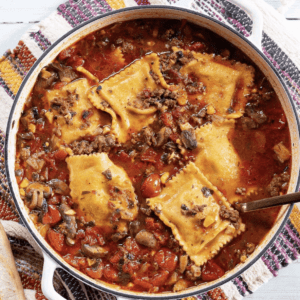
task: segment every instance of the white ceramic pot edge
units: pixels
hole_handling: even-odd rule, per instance
[[[262,40],[263,24],[263,17],[262,13],[257,7],[257,6],[250,1],[246,0],[229,0],[229,1],[238,6],[242,8],[251,18],[253,22],[252,32],[251,36],[247,37],[247,39],[251,41],[259,50],[262,50],[261,44]],[[191,0],[180,0],[176,2],[174,6],[190,9],[192,9],[191,6]]]

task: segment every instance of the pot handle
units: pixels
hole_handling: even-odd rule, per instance
[[[263,17],[262,13],[257,7],[257,6],[250,1],[244,0],[227,0],[238,6],[242,8],[251,18],[253,22],[252,32],[251,36],[247,37],[251,42],[261,50],[262,35],[263,29]],[[190,9],[191,0],[180,0],[175,3],[175,6],[177,6]]]
[[[43,253],[44,259],[43,271],[42,278],[41,286],[42,290],[43,293],[48,300],[67,300],[64,298],[55,291],[53,284],[53,279],[55,270],[59,267],[47,254]]]

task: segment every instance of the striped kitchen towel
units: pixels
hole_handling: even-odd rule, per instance
[[[5,176],[4,163],[4,153],[5,131],[10,109],[23,79],[39,56],[62,35],[82,23],[100,14],[128,6],[141,5],[174,5],[176,0],[70,0],[60,5],[55,12],[26,32],[15,49],[6,52],[0,60],[0,102],[1,106],[0,119],[0,218],[9,238],[19,274],[24,288],[37,291],[26,294],[28,299],[45,299],[42,293],[40,284],[43,259],[37,246],[21,223],[10,194]],[[242,274],[219,288],[197,296],[198,299],[215,300],[236,300],[253,293],[260,286],[274,276],[277,276],[280,269],[300,257],[300,213],[296,206],[287,223],[274,243],[254,265]],[[285,18],[261,0],[253,0],[264,14],[264,31],[262,43],[262,48],[264,53],[275,67],[284,81],[300,114],[300,43],[290,37],[284,28]],[[192,9],[219,20],[246,36],[251,34],[252,21],[245,12],[238,7],[225,0],[194,0],[190,3]],[[56,290],[66,298],[82,300],[101,299],[114,299],[114,296],[95,290],[79,282],[65,271],[58,269],[55,274],[54,283]]]

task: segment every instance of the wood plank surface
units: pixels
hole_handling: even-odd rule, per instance
[[[56,9],[58,5],[64,2],[64,0],[0,0],[0,56],[9,48],[14,48],[21,37],[33,24],[45,18]],[[253,294],[246,297],[246,299],[253,300],[300,300],[300,262],[296,262],[279,271],[279,276],[270,280],[269,282],[265,284]],[[300,38],[300,0],[296,0],[291,9],[289,9],[285,15],[288,19],[295,19],[290,22],[290,27]],[[281,4],[280,0],[265,0],[274,7],[278,8]],[[252,0],[244,0],[248,2]]]

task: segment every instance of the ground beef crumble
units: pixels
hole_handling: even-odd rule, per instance
[[[224,219],[228,219],[236,229],[238,229],[240,225],[241,221],[239,216],[239,212],[237,210],[231,209],[226,208],[226,206],[222,205],[219,213],[220,217]]]
[[[116,143],[115,139],[113,135],[107,135],[105,136],[101,135],[97,135],[93,141],[83,140],[79,141],[75,141],[73,142],[69,145],[75,155],[88,154],[90,154],[96,152],[100,153],[103,152],[109,152],[111,148],[115,147]]]
[[[273,178],[270,183],[267,187],[267,191],[269,192],[270,196],[274,197],[275,196],[279,196],[281,191],[286,191],[288,187],[288,183],[290,178],[290,176],[287,172],[283,172],[283,173],[279,175],[277,174],[274,175]]]
[[[70,124],[72,119],[75,114],[76,116],[76,112],[75,112],[70,109],[74,106],[75,102],[79,100],[79,95],[74,93],[68,93],[67,97],[65,98],[60,98],[62,97],[56,98],[54,98],[51,102],[51,108],[55,110],[62,116],[63,116],[67,124]]]
[[[156,108],[160,110],[164,110],[167,108],[174,108],[177,104],[177,100],[179,96],[179,93],[175,91],[171,91],[167,89],[159,88],[160,89],[156,89],[152,92],[147,89],[143,90],[142,92],[137,95],[137,102],[142,103],[143,108],[150,108],[148,107],[153,106],[158,107]]]

